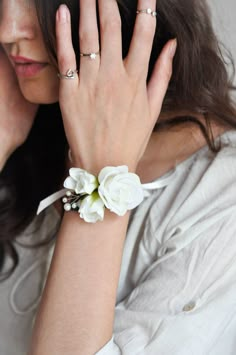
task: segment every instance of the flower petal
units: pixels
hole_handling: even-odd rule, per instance
[[[76,181],[74,180],[70,177],[68,177],[64,182],[64,187],[68,189],[75,190],[76,185]]]

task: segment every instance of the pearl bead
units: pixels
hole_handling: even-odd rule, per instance
[[[72,195],[71,191],[67,191],[66,194],[67,197],[70,197]]]
[[[75,203],[73,203],[72,206],[73,209],[76,209],[77,208],[77,204]]]
[[[68,203],[67,202],[64,206],[64,210],[68,212],[71,211],[71,205]]]
[[[67,203],[68,201],[68,200],[65,196],[62,201],[64,202],[62,203]]]

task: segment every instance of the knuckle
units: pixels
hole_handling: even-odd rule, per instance
[[[66,56],[62,54],[62,55],[59,56],[59,64],[61,68],[66,68],[67,66],[68,60]]]
[[[154,35],[155,31],[155,27],[152,25],[154,24],[148,23],[149,24],[142,22],[139,24],[139,28],[138,30],[143,38],[145,39],[143,40],[153,40]]]
[[[109,104],[114,101],[113,100],[116,95],[116,94],[120,93],[120,87],[117,81],[114,77],[106,77],[108,78],[104,78],[101,83],[101,86],[97,87],[97,94],[99,95],[103,94],[102,95],[106,102],[106,104]],[[102,86],[102,91],[101,89]]]
[[[110,97],[110,96],[113,91],[113,81],[108,79],[109,78],[102,80],[102,89],[103,93],[105,96],[106,97]],[[99,90],[99,88],[97,88],[97,93]]]
[[[71,69],[75,69],[74,68],[70,68],[71,65],[71,63],[75,63],[76,62],[75,55],[67,56],[69,55],[64,55],[62,54],[58,59],[59,64],[60,68],[65,69],[63,70],[68,70],[69,68]]]
[[[92,31],[80,30],[79,32],[79,36],[80,44],[81,44],[96,43],[97,37],[98,36],[91,34],[94,32]]]
[[[121,27],[121,19],[116,17],[110,18],[111,19],[107,19],[101,20],[101,28],[102,32],[108,31],[112,33],[114,31],[120,31]]]

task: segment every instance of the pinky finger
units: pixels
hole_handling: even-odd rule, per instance
[[[175,39],[169,41],[165,46],[160,55],[156,63],[150,80],[148,84],[148,96],[151,114],[154,119],[159,115],[164,98],[165,97],[172,74],[173,60],[176,51],[177,45],[177,40]]]
[[[75,73],[76,69],[76,58],[72,43],[71,24],[71,18],[69,10],[66,5],[61,5],[58,10],[56,16],[56,26],[57,48],[57,52],[59,72],[61,76],[60,78],[62,82],[60,87],[64,88],[71,87],[71,85],[78,85],[78,77]],[[74,79],[68,79],[65,75],[70,74],[69,71],[74,72]]]

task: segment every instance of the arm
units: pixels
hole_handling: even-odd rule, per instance
[[[69,213],[64,216],[57,242],[42,302],[40,306],[34,334],[31,354],[68,354],[92,354],[103,346],[112,337],[115,301],[124,239],[126,231],[128,216],[120,218],[108,212],[103,223],[96,223],[96,226],[84,223],[75,213]]]
[[[99,3],[100,14],[102,50],[101,59],[97,58],[94,63],[85,58],[81,60],[79,77],[73,80],[62,80],[60,91],[61,107],[66,134],[73,154],[75,164],[96,175],[105,166],[128,165],[130,171],[134,171],[150,136],[160,111],[171,74],[172,62],[176,46],[173,40],[166,45],[158,61],[147,92],[146,79],[156,20],[143,15],[138,17],[130,55],[123,63],[119,13],[116,1],[101,1]],[[107,212],[103,222],[92,225],[80,221],[78,215],[69,213],[64,216],[52,264],[35,325],[30,355],[95,354],[112,336],[116,294],[123,248],[128,219],[128,215],[119,217]],[[71,40],[69,14],[62,5],[57,15],[58,54],[61,73],[66,73],[68,69],[76,67]],[[87,34],[88,39],[81,35],[81,48],[90,43],[92,48],[98,48],[98,36],[95,1],[89,3],[81,2],[80,34]],[[140,53],[139,42],[146,43],[147,48]],[[142,40],[143,26],[147,27],[147,32]],[[157,1],[152,0],[151,4],[154,9]]]

